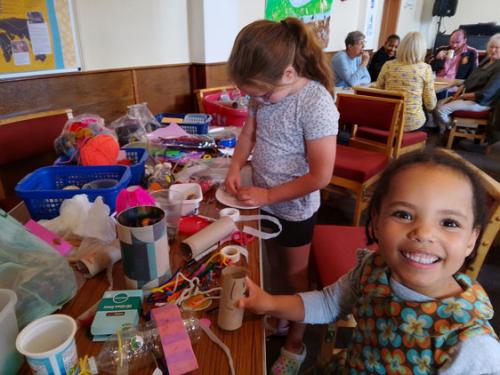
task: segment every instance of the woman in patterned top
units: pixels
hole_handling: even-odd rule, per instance
[[[280,270],[284,275],[283,280],[293,292],[309,290],[308,266],[310,247],[316,215],[320,202],[319,190],[327,185],[331,179],[335,156],[338,115],[332,96],[332,73],[315,33],[297,18],[287,18],[280,22],[262,20],[251,23],[241,30],[237,37],[228,62],[229,74],[234,83],[251,97],[248,119],[239,137],[225,184],[226,189],[246,205],[261,206],[264,211],[278,218],[282,226],[282,231],[277,240],[280,249],[273,248],[269,255],[274,281],[279,280]],[[291,324],[281,355],[270,370],[274,374],[297,374],[307,352],[302,341],[305,326],[301,324]],[[253,186],[241,186],[239,171],[246,163],[252,152]]]
[[[435,107],[437,102],[436,95],[434,88],[434,79],[432,69],[424,60],[426,52],[426,45],[421,33],[417,32],[411,32],[406,35],[401,42],[396,54],[396,59],[388,62],[384,64],[376,82],[375,87],[383,89],[405,92],[404,131],[413,131],[422,127],[426,121],[426,117],[423,108],[423,104],[427,111],[432,111]]]
[[[460,271],[474,260],[477,240],[485,224],[485,193],[475,174],[463,163],[438,150],[431,153],[419,152],[404,155],[392,163],[381,176],[370,203],[366,228],[368,240],[378,244],[378,251],[359,250],[357,266],[333,284],[320,291],[314,291],[291,296],[272,296],[259,289],[251,280],[247,281],[249,296],[238,301],[238,306],[286,319],[318,324],[332,322],[352,312],[357,324],[347,350],[347,371],[341,374],[500,374],[500,342],[489,322],[493,315],[491,303],[483,288]]]

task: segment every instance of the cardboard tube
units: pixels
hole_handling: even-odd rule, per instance
[[[219,304],[218,325],[221,329],[232,331],[241,327],[243,321],[244,309],[236,308],[236,302],[245,295],[246,287],[245,282],[245,278],[247,275],[247,271],[244,267],[230,266],[222,270],[222,290]]]
[[[237,229],[235,222],[229,217],[222,217],[193,235],[182,241],[181,248],[187,259],[195,258],[195,257],[229,235]]]
[[[119,260],[121,259],[121,251],[119,245],[114,242],[110,245],[103,245],[94,249],[93,251],[85,255],[77,261],[77,268],[83,272],[85,277],[90,278],[94,276],[103,270],[111,266]]]

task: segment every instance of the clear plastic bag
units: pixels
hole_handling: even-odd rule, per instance
[[[68,163],[77,164],[79,161],[79,150],[89,139],[102,134],[110,135],[116,139],[116,134],[112,130],[105,127],[104,119],[97,115],[85,113],[72,118],[67,121],[60,135],[54,140],[54,147],[57,155],[63,157],[63,162]]]
[[[74,272],[65,259],[51,247],[40,239],[29,232],[17,221],[0,209],[0,226],[2,230],[0,236],[0,288],[7,288],[15,291],[17,295],[16,314],[20,328],[37,318],[49,314],[58,309],[76,294],[77,288]]]

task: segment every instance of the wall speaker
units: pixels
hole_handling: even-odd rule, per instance
[[[456,10],[458,2],[458,0],[435,0],[432,14],[433,16],[446,17],[450,17],[455,15]]]

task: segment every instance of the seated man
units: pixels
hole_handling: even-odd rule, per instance
[[[345,40],[346,50],[336,53],[332,59],[332,67],[335,74],[335,86],[344,88],[359,85],[366,85],[370,83],[371,79],[367,67],[369,60],[369,52],[363,51],[365,35],[358,31],[353,31],[348,34]]]
[[[460,28],[451,33],[449,45],[440,47],[436,51],[435,56],[431,59],[430,64],[437,77],[441,77],[449,79],[466,79],[477,66],[478,64],[478,54],[477,50],[471,47],[466,44],[467,40],[466,32]]]
[[[373,55],[368,68],[371,77],[371,81],[375,82],[376,81],[384,63],[395,58],[397,49],[400,43],[400,39],[398,35],[394,34],[388,36],[386,41],[382,47]]]

